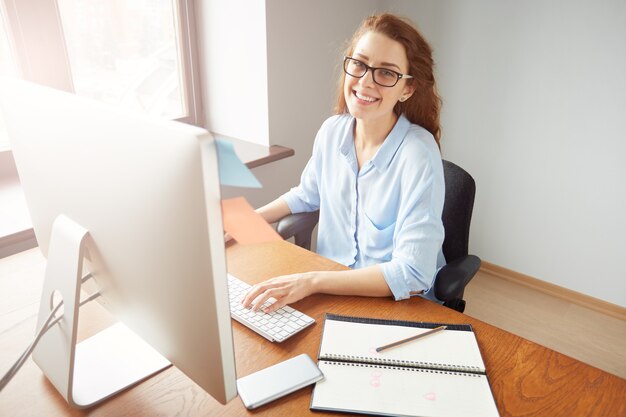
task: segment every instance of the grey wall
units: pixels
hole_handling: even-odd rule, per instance
[[[413,19],[434,46],[441,92],[444,99],[442,144],[444,157],[459,163],[474,175],[478,189],[471,235],[471,249],[486,261],[626,307],[626,278],[622,258],[626,252],[626,163],[626,62],[626,1],[586,1],[529,0],[518,2],[493,0],[465,1],[440,0],[436,1],[387,1],[388,7]]]

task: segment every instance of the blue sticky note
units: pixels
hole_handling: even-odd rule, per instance
[[[223,185],[239,187],[262,188],[261,184],[247,166],[240,160],[235,151],[233,145],[230,141],[219,138],[215,139],[217,145],[220,182]]]

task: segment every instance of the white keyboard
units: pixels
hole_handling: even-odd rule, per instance
[[[229,298],[230,304],[231,317],[262,336],[271,341],[281,342],[314,323],[314,319],[288,306],[285,306],[269,314],[260,310],[256,312],[242,306],[241,301],[251,286],[228,273]],[[270,298],[263,306],[268,306],[274,303],[276,299]]]

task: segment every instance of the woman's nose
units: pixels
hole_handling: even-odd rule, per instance
[[[363,86],[370,86],[374,84],[375,84],[373,78],[373,72],[372,70],[368,70],[359,80],[359,84]]]

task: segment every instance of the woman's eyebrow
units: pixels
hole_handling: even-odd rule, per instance
[[[396,67],[399,71],[400,69],[401,68],[397,65],[393,63],[385,62],[383,62],[379,64],[386,67]],[[367,60],[369,60],[369,57],[361,53],[357,52],[356,55],[361,58]]]
[[[385,62],[382,62],[380,65],[387,67],[387,66],[391,66],[396,67],[399,71],[400,69],[401,68],[397,65],[392,63]]]

